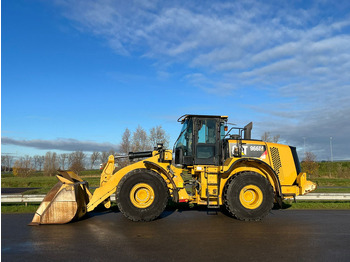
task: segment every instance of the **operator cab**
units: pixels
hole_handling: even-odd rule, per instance
[[[184,115],[177,120],[183,124],[181,132],[174,146],[175,158],[175,164],[184,166],[203,165],[220,165],[222,153],[222,147],[223,139],[225,136],[225,125],[228,118],[224,116],[196,115]]]

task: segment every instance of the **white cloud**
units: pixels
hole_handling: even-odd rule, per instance
[[[280,98],[279,105],[284,102],[295,103],[285,109],[271,105],[265,105],[272,109],[265,113],[268,119],[284,123],[275,127],[276,131],[291,141],[296,141],[302,132],[315,133],[314,137],[319,137],[318,142],[314,142],[319,153],[325,145],[322,141],[331,133],[330,126],[344,126],[335,136],[344,141],[347,139],[350,122],[347,116],[350,114],[350,74],[350,15],[348,1],[332,2],[324,1],[307,2],[300,7],[294,2],[270,2],[248,1],[223,2],[201,1],[197,2],[155,1],[101,1],[63,0],[58,2],[67,18],[71,20],[78,29],[105,39],[114,51],[122,55],[140,54],[154,61],[162,75],[167,75],[167,67],[176,63],[188,69],[183,77],[193,86],[212,94],[223,94],[228,95],[235,91],[252,88],[266,91],[264,100]],[[259,111],[263,105],[258,106],[251,109]],[[342,150],[344,156],[348,151]]]

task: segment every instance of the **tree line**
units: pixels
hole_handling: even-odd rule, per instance
[[[48,152],[44,155],[27,156],[22,156],[15,160],[13,156],[9,155],[1,155],[1,166],[2,172],[7,172],[12,171],[15,176],[29,176],[39,171],[42,172],[46,176],[52,176],[56,174],[58,169],[68,169],[78,173],[83,170],[88,169],[94,169],[98,163],[102,164],[107,162],[109,155],[127,156],[128,153],[132,151],[135,152],[152,150],[159,143],[163,143],[164,147],[169,147],[169,135],[163,130],[162,126],[156,126],[150,129],[149,134],[139,125],[135,131],[131,133],[130,129],[126,128],[122,136],[122,140],[117,151],[112,150],[100,152],[96,151],[88,154],[81,151],[77,151],[70,153],[65,153],[59,154],[55,152]],[[129,164],[128,158],[123,158],[115,160],[120,168]]]
[[[15,176],[29,176],[37,172],[42,172],[46,176],[52,176],[56,174],[58,169],[71,170],[78,173],[83,170],[96,168],[98,163],[102,164],[107,162],[109,155],[127,156],[128,152],[136,152],[152,150],[159,143],[163,143],[165,148],[169,148],[169,135],[163,130],[162,126],[152,127],[148,133],[139,125],[135,131],[131,132],[127,127],[124,132],[117,152],[113,150],[100,152],[96,151],[89,154],[79,151],[59,154],[55,152],[48,152],[44,155],[22,156],[15,160],[14,156],[6,155],[1,155],[1,172],[8,172],[12,171]],[[313,175],[317,173],[318,169],[318,165],[316,162],[316,155],[307,151],[301,163],[303,171]],[[271,136],[270,132],[264,132],[260,139],[264,141],[277,143],[280,137],[279,135]],[[123,167],[130,164],[128,157],[115,160],[119,168]]]

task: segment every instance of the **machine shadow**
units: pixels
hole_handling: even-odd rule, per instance
[[[184,212],[193,211],[215,215],[219,212],[223,214],[228,217],[232,218],[232,215],[228,212],[226,208],[222,206],[218,209],[209,209],[205,206],[186,203],[175,203],[170,200],[165,209],[161,215],[154,220],[160,220],[166,218],[170,216],[176,212],[180,213]],[[101,204],[92,212],[88,213],[83,217],[79,221],[85,220],[94,217],[96,217],[112,213],[118,213],[120,212],[116,204],[112,204],[111,208],[107,209]],[[282,208],[276,203],[271,210],[288,209],[292,206],[291,203],[286,202],[282,202]],[[72,221],[73,223],[78,221]]]

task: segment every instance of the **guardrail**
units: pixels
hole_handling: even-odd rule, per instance
[[[327,200],[342,201],[346,201],[350,200],[350,193],[309,193],[309,194],[301,196],[297,196],[296,199],[297,200],[313,200],[311,201],[318,200]]]
[[[41,203],[43,200],[45,196],[46,195],[29,195],[13,194],[3,195],[2,193],[1,198],[1,203]],[[114,193],[111,197],[112,202],[114,200],[115,202],[115,195]]]
[[[309,193],[309,194],[302,196],[298,196],[297,195],[296,200],[305,201],[326,200],[339,201],[350,201],[350,193]],[[42,202],[45,196],[46,195],[28,195],[14,194],[10,194],[8,195],[1,195],[1,203],[38,203]],[[115,194],[114,193],[111,197],[111,201],[115,200]]]

